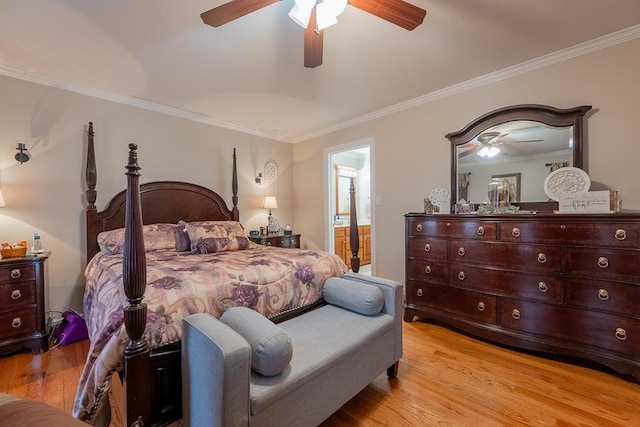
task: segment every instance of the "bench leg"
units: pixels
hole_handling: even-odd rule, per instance
[[[398,371],[399,361],[396,361],[395,363],[388,368],[387,369],[387,374],[388,378],[393,379],[395,379],[397,375]]]

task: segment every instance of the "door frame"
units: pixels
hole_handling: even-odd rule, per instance
[[[324,150],[324,196],[325,203],[324,210],[324,229],[325,247],[327,251],[334,253],[334,231],[333,222],[335,198],[335,187],[332,182],[333,174],[333,166],[331,160],[332,155],[365,147],[369,148],[370,189],[371,217],[371,263],[372,275],[375,275],[376,244],[375,221],[375,172],[375,137],[367,137],[357,140],[336,146],[326,147]]]

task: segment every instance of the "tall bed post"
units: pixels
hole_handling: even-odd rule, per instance
[[[233,205],[232,209],[233,221],[239,221],[239,211],[237,206],[238,200],[238,195],[237,197],[238,189],[237,167],[236,154],[236,150],[234,147],[233,152],[233,159],[232,192],[232,201]]]
[[[129,144],[129,153],[126,176],[127,180],[125,218],[125,240],[123,258],[123,284],[128,304],[124,310],[124,324],[130,340],[125,349],[125,377],[123,385],[126,391],[126,413],[128,426],[151,425],[151,373],[149,349],[146,342],[142,337],[145,329],[147,317],[147,306],[142,302],[146,286],[146,259],[144,245],[142,215],[139,186],[140,168],[137,162],[137,144]]]
[[[89,122],[87,134],[88,139],[87,144],[87,149],[86,172],[85,176],[87,188],[86,193],[87,202],[86,213],[87,228],[96,227],[97,223],[97,209],[95,204],[97,196],[96,188],[97,178],[97,172],[95,155],[93,122]],[[98,243],[92,236],[97,235],[97,230],[93,229],[87,231],[87,253],[98,253]]]
[[[354,273],[359,273],[360,259],[358,255],[359,251],[359,238],[356,207],[355,184],[355,178],[351,176],[350,181],[349,196],[350,194],[350,248],[352,253],[351,264],[351,268]]]

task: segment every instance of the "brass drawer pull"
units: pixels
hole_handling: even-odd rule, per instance
[[[520,237],[521,233],[518,227],[514,227],[512,230],[512,233],[511,233],[513,237]]]
[[[423,296],[423,291],[421,288],[417,290],[417,296],[419,297]]]
[[[460,281],[461,281],[465,280],[466,276],[464,272],[465,271],[460,271],[457,276]]]
[[[479,226],[477,229],[477,234],[481,236],[484,235],[485,231],[484,227],[483,226]]]
[[[623,229],[617,229],[615,232],[615,238],[618,240],[625,240],[627,236],[626,233],[627,232]]]
[[[546,263],[547,259],[546,254],[544,253],[539,253],[537,257],[538,262],[544,264],[542,263]]]
[[[424,270],[426,274],[430,274],[432,271],[431,267],[428,265],[427,265]]]
[[[512,311],[512,315],[513,319],[518,320],[520,319],[521,315],[519,310],[517,309],[513,309]]]
[[[22,321],[20,317],[17,317],[12,320],[12,327],[14,328],[18,328],[22,325]]]
[[[485,303],[481,301],[480,301],[477,306],[478,311],[483,312],[485,309]]]
[[[460,256],[464,256],[466,252],[464,248],[465,247],[461,247],[458,249],[458,253]]]
[[[418,232],[422,232],[423,230],[423,225],[421,224],[417,224],[416,227],[416,231]]]
[[[609,294],[607,290],[605,289],[599,289],[598,292],[598,298],[603,301],[605,301],[609,299]]]
[[[12,300],[17,300],[21,298],[22,297],[21,292],[19,289],[14,289],[16,290],[12,290],[11,295],[12,296],[10,296]]]
[[[21,272],[19,268],[15,268],[17,269],[12,269],[10,274],[11,278],[16,279],[21,277]]]
[[[431,247],[429,243],[427,243],[426,245],[425,243],[424,250],[425,252],[429,252],[431,251]]]
[[[542,281],[538,283],[538,288],[540,292],[546,293],[548,289],[548,287],[546,283]]]
[[[608,268],[609,264],[608,259],[605,257],[599,257],[598,260],[597,265],[601,268]]]
[[[623,341],[627,339],[627,333],[625,329],[621,328],[616,328],[615,334],[616,338]]]

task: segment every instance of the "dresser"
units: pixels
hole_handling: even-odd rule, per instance
[[[25,348],[30,349],[32,353],[41,353],[47,350],[47,340],[45,310],[45,263],[50,253],[46,253],[36,256],[32,256],[0,259],[0,353],[19,350]]]
[[[266,246],[272,246],[286,248],[300,248],[300,238],[301,234],[292,234],[288,235],[278,235],[256,236],[250,236],[249,239],[254,242]]]
[[[640,215],[619,213],[585,215],[523,214],[486,216],[478,215],[439,215],[405,214],[406,266],[406,287],[405,320],[432,319],[489,340],[525,349],[578,357],[598,362],[622,374],[630,374],[640,381]]]

